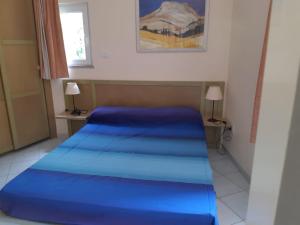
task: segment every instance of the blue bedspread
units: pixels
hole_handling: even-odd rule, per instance
[[[166,125],[157,127],[155,126],[119,126],[108,124],[88,124],[76,134],[63,143],[62,146],[66,148],[78,148],[82,149],[107,151],[120,152],[162,155],[191,156],[196,156],[207,157],[207,145],[205,139],[201,137],[203,133],[203,128],[200,126],[178,124]]]
[[[130,110],[126,108],[126,116],[122,115],[122,109],[105,108],[105,121],[102,117],[103,113],[100,108],[97,115],[93,114],[88,124],[77,133],[49,154],[6,185],[0,192],[0,210],[11,216],[30,220],[63,224],[96,225],[218,225],[216,213],[216,198],[212,183],[212,174],[208,159],[203,127],[202,123],[194,121],[197,116],[193,111],[180,111],[172,121],[172,109],[159,110],[152,114],[146,109],[147,120],[141,117],[135,118]],[[159,123],[151,123],[151,116],[155,119],[161,115],[160,111],[171,118]],[[113,122],[116,115],[120,118],[117,123]],[[107,113],[113,114],[112,119]],[[125,123],[130,118],[130,123]],[[184,117],[187,113],[189,118]],[[124,121],[122,116],[127,117]]]

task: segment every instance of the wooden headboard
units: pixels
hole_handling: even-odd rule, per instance
[[[75,105],[81,109],[90,110],[98,106],[141,106],[150,107],[173,106],[185,106],[192,107],[200,111],[205,117],[211,114],[211,102],[205,100],[205,96],[209,86],[214,85],[220,86],[224,93],[225,82],[185,82],[177,81],[179,82],[167,81],[112,81],[90,80],[64,80],[64,89],[67,82],[75,82],[80,86],[81,94],[75,97]],[[223,115],[223,101],[221,101],[216,103],[215,114],[220,117]],[[72,108],[72,102],[70,97],[66,96],[65,100],[67,108]]]

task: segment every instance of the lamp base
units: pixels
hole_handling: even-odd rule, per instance
[[[220,121],[214,118],[210,118],[209,120],[208,118],[208,122],[213,122],[214,123]]]
[[[71,115],[76,115],[80,116],[81,114],[81,110],[77,109],[74,109],[71,113]]]

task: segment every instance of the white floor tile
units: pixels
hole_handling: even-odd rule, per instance
[[[12,162],[15,163],[20,163],[28,161],[37,161],[39,160],[41,155],[40,151],[36,150],[20,150],[19,152],[15,153],[15,156]]]
[[[246,225],[246,223],[244,222],[239,222],[241,223],[231,224],[234,225]]]
[[[0,177],[6,177],[8,175],[11,163],[9,162],[2,162],[0,165]]]
[[[47,153],[51,151],[59,145],[64,141],[64,139],[60,139],[59,138],[55,139],[51,139],[44,142],[40,143],[37,145],[36,146],[40,151],[42,153]]]
[[[10,164],[12,162],[13,158],[12,154],[6,154],[2,156],[0,156],[0,166],[3,164]]]
[[[229,174],[231,173],[238,172],[238,169],[234,164],[229,158],[227,158],[220,160],[216,161],[212,161],[211,164],[214,170],[215,170],[223,175]]]
[[[5,175],[4,177],[0,177],[0,190],[5,186],[7,178]]]
[[[223,177],[223,175],[222,175],[218,172],[215,170],[211,171],[213,172],[213,176],[214,180],[220,177]]]
[[[229,196],[220,199],[223,202],[229,207],[240,217],[244,220],[246,219],[248,203],[249,194],[247,192],[243,191],[243,192]]]
[[[240,172],[233,172],[235,173],[226,174],[225,177],[227,178],[236,185],[243,189],[248,191],[249,189],[250,184],[248,182],[243,176]]]
[[[16,174],[20,173],[24,171],[33,165],[37,160],[31,160],[27,161],[19,162],[12,163],[9,173],[10,174]]]
[[[214,187],[217,194],[218,198],[230,195],[241,192],[243,190],[236,185],[231,182],[226,178],[223,176],[220,177],[216,177],[214,181]]]
[[[48,155],[50,153],[42,153],[40,157],[40,159],[41,159]]]
[[[209,149],[208,152],[208,154],[210,161],[214,161],[221,160],[229,157],[228,156],[226,153],[224,154],[217,153],[219,152],[215,149]]]
[[[0,176],[0,183],[2,183],[6,182],[7,176]]]
[[[223,203],[220,201],[217,202],[218,207],[218,211],[219,221],[220,225],[230,225],[241,222],[242,220],[241,218],[237,216],[234,212]]]
[[[29,157],[29,156],[22,158],[23,159],[13,161],[12,163],[13,167],[14,165],[18,166],[16,165],[29,164],[33,164],[39,160],[40,160],[41,156],[40,154],[33,154],[33,155]]]
[[[0,213],[0,224],[3,225],[49,225],[51,224],[41,223],[34,222],[23,220],[21,220],[14,218],[9,217],[5,215],[1,212]]]

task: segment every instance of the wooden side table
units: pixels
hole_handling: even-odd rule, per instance
[[[56,114],[56,119],[62,119],[67,121],[68,126],[68,130],[69,136],[73,135],[75,133],[86,124],[86,122],[91,113],[91,111],[85,112],[87,113],[83,113],[80,115],[72,115],[70,111],[66,111],[61,113],[57,115]]]
[[[221,149],[223,145],[223,134],[225,127],[226,129],[226,124],[223,123],[224,120],[227,124],[227,121],[224,119],[218,119],[221,121],[215,122],[209,122],[208,119],[210,118],[203,118],[204,125],[206,130],[208,147],[212,148],[216,148]]]

